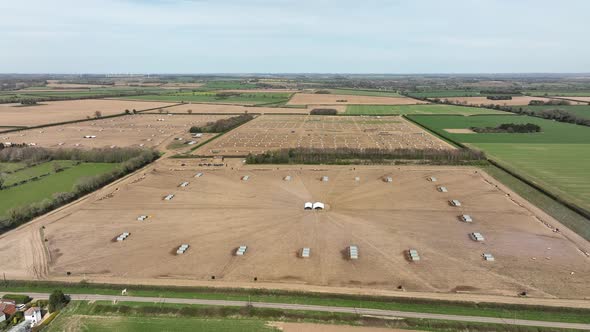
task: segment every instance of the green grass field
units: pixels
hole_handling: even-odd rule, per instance
[[[10,172],[26,167],[26,165],[25,163],[17,162],[9,162],[1,163],[0,161],[0,173],[6,172]]]
[[[226,97],[220,97],[214,92],[181,92],[181,93],[154,95],[146,95],[120,98],[123,99],[148,100],[153,101],[185,102],[206,103],[220,103],[253,105],[260,104],[283,103],[288,101],[291,95],[290,93],[272,93],[254,92],[242,93],[238,95]]]
[[[84,163],[58,173],[43,178],[37,181],[30,182],[25,184],[0,191],[0,217],[5,216],[7,211],[12,208],[32,203],[41,201],[45,199],[51,199],[53,194],[59,192],[70,192],[77,180],[86,176],[92,176],[108,172],[114,169],[119,164],[111,163]]]
[[[38,176],[49,173],[54,173],[54,164],[58,164],[63,167],[69,167],[73,165],[74,161],[64,160],[57,161],[47,162],[31,167],[9,174],[5,174],[5,181],[4,185],[7,186]],[[0,165],[0,171],[2,168]]]
[[[326,89],[333,94],[351,95],[370,96],[393,97],[403,97],[402,95],[395,91],[368,90],[350,89],[346,89],[343,88],[339,89]]]
[[[501,114],[505,115],[510,113],[494,110],[481,108],[450,105],[426,104],[428,105],[397,105],[393,106],[387,105],[349,105],[346,110],[346,114],[373,115],[393,115],[416,114],[452,114],[465,115],[488,114]]]
[[[252,332],[279,331],[266,325],[266,321],[259,319],[238,319],[230,318],[222,319],[208,318],[141,316],[97,316],[65,315],[61,314],[49,326],[45,331],[75,331],[110,332],[114,331],[121,332],[180,332],[184,331],[189,332],[196,331],[207,332],[230,331]]]
[[[220,80],[218,81],[207,81],[204,86],[198,89],[215,90],[232,90],[251,89],[255,89],[259,87],[255,84],[251,83],[247,83],[239,80]]]
[[[437,98],[460,97],[479,96],[481,95],[479,91],[467,90],[432,90],[434,91],[414,92],[409,92],[408,95],[411,96],[426,98]]]
[[[535,90],[531,91],[526,91],[525,94],[532,96],[540,96],[573,97],[586,97],[590,96],[590,90],[572,91],[550,91],[548,90],[544,91],[540,91]]]
[[[482,150],[491,158],[531,181],[540,185],[551,193],[586,209],[590,209],[590,179],[586,170],[590,169],[590,127],[564,123],[526,116],[477,116],[469,117],[447,116],[425,116],[409,115],[410,118],[440,135]],[[538,133],[522,134],[497,133],[457,134],[449,133],[444,129],[459,128],[484,127],[495,127],[503,123],[533,123],[541,126],[542,132]]]
[[[137,288],[131,285],[111,288],[90,285],[78,286],[60,287],[41,284],[35,285],[23,286],[10,285],[6,288],[0,287],[0,290],[10,292],[50,292],[56,289],[61,289],[68,294],[93,294],[120,295],[121,288],[127,288],[130,296],[161,297],[196,299],[223,300],[281,303],[367,308],[403,311],[476,316],[514,318],[534,320],[590,323],[590,314],[586,311],[578,311],[559,308],[542,310],[537,308],[519,307],[518,308],[501,305],[457,303],[449,303],[434,301],[409,300],[389,298],[385,300],[373,300],[352,296],[340,296],[312,294],[279,294],[261,294],[260,292],[244,290],[200,289],[161,289]],[[141,303],[143,307],[150,303]]]
[[[544,105],[540,105],[538,106],[522,106],[523,110],[524,109],[530,110],[534,112],[538,112],[544,110],[552,110],[556,109],[563,110],[573,113],[582,118],[590,119],[590,105],[563,105],[558,106]]]

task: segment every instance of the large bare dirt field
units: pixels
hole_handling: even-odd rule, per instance
[[[164,110],[174,113],[186,113],[190,110],[192,113],[221,114],[241,114],[245,113],[256,114],[308,114],[309,110],[304,108],[256,107],[248,107],[241,105],[213,104],[196,103],[194,104],[184,104],[167,108]],[[149,113],[157,113],[157,110],[146,112]]]
[[[590,296],[590,265],[587,257],[562,232],[554,232],[526,205],[516,204],[512,197],[492,183],[478,169],[445,167],[289,166],[199,167],[199,160],[176,160],[168,159],[118,184],[107,195],[104,190],[83,201],[41,218],[0,237],[0,270],[8,278],[82,278],[108,280],[150,280],[163,284],[188,281],[230,285],[258,284],[323,286],[373,290],[396,290],[400,286],[407,291],[512,295],[525,290],[533,297],[555,297],[582,298]],[[325,202],[326,210],[303,210],[304,202]],[[350,261],[346,252],[349,245],[358,245],[359,259]],[[410,263],[406,251],[411,248],[418,250],[422,260]],[[186,253],[177,256],[174,251],[183,243],[191,245]],[[302,247],[311,247],[311,258],[298,258]],[[477,243],[468,235],[479,231],[486,239]],[[249,246],[244,256],[234,256],[235,250],[242,245]],[[131,234],[127,240],[120,242],[113,240],[124,231]],[[459,220],[461,214],[470,214],[474,220],[470,224]],[[495,261],[483,261],[482,253],[493,253]],[[461,200],[461,208],[449,205],[451,199]],[[448,193],[437,192],[437,185],[447,186]],[[137,221],[138,215],[149,215],[146,221]],[[431,175],[439,180],[435,183],[426,180]],[[169,194],[175,195],[171,201],[162,199]],[[185,187],[178,186],[183,180],[191,183]],[[327,183],[319,180],[328,175]],[[389,175],[393,182],[383,181]],[[291,181],[282,180],[289,174]],[[204,176],[193,177],[200,171]]]
[[[354,104],[387,105],[398,105],[419,104],[428,103],[416,99],[405,97],[387,97],[371,96],[349,95],[325,94],[295,93],[289,101],[288,104],[293,105],[339,105]]]
[[[528,105],[531,100],[541,100],[545,102],[553,100],[557,100],[543,97],[519,96],[515,96],[510,100],[491,100],[486,97],[455,97],[443,98],[453,103],[464,103],[468,105],[487,105],[491,104],[509,106],[524,105]],[[573,104],[581,104],[576,102],[570,102]]]
[[[58,80],[48,80],[46,86],[46,87],[53,88],[58,88],[83,89],[96,88],[111,87],[108,85],[93,84],[73,83],[65,83]]]
[[[0,141],[5,142],[34,144],[38,146],[52,148],[90,148],[115,146],[120,147],[134,146],[139,147],[155,147],[172,138],[179,137],[184,138],[180,143],[192,140],[203,141],[214,135],[211,134],[204,135],[200,138],[191,138],[189,132],[190,126],[198,126],[227,117],[222,115],[170,115],[138,114],[76,123],[35,129],[31,129],[8,133],[0,134]],[[85,136],[97,136],[94,138],[85,138]]]
[[[196,153],[202,155],[242,155],[262,153],[271,150],[286,148],[308,147],[313,148],[378,148],[385,149],[408,148],[419,148],[452,149],[450,145],[400,117],[350,117],[328,116],[298,115],[262,115],[244,125],[197,149]]]
[[[0,104],[0,126],[35,126],[44,124],[55,123],[91,118],[95,117],[95,112],[99,111],[105,116],[124,113],[126,109],[131,110],[136,109],[137,111],[173,105],[172,103],[136,101],[130,101],[99,99],[87,99],[83,100],[44,102],[37,105],[27,106],[22,106],[19,104]]]

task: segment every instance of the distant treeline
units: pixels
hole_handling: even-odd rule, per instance
[[[263,154],[255,155],[251,154],[246,158],[248,164],[350,164],[370,162],[371,163],[389,163],[393,161],[401,161],[408,160],[431,164],[465,164],[487,160],[484,152],[467,149],[449,149],[445,150],[429,149],[363,149],[341,148],[330,149],[314,148],[294,148],[292,149],[283,149],[275,151],[269,151]]]
[[[106,162],[121,163],[121,165],[112,171],[94,176],[79,178],[71,192],[54,193],[53,198],[13,208],[8,211],[7,219],[0,220],[0,233],[7,231],[50,211],[73,201],[95,190],[148,164],[159,157],[159,152],[152,150],[145,150],[123,148],[115,149],[98,149],[83,151],[75,149],[57,150],[53,153],[42,148],[6,148],[0,152],[1,161],[21,161],[48,157],[57,160],[76,160],[88,162]],[[17,156],[19,152],[23,152],[22,156]]]
[[[531,100],[529,103],[530,106],[549,105],[571,105],[571,102],[570,102],[566,100],[560,100],[552,99],[548,101],[540,100]]]
[[[502,124],[496,127],[486,127],[484,128],[474,127],[470,128],[477,133],[535,133],[541,131],[541,127],[535,124],[530,123],[524,124],[520,124],[510,123],[508,124]]]
[[[239,116],[232,117],[225,119],[221,119],[214,122],[210,122],[205,125],[200,127],[196,126],[191,127],[189,131],[191,133],[218,133],[225,132],[234,128],[253,119],[255,117],[247,113]]]
[[[316,108],[318,109],[314,109],[309,113],[312,115],[337,115],[338,111],[336,109],[324,108]]]

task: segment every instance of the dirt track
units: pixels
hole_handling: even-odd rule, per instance
[[[0,263],[9,278],[35,278],[31,265],[34,257],[42,256],[38,249],[27,249],[40,226],[44,225],[50,251],[49,274],[50,279],[73,280],[85,277],[95,281],[170,284],[207,284],[211,285],[314,289],[368,293],[394,291],[400,284],[408,291],[474,294],[511,295],[526,289],[532,296],[581,298],[590,296],[588,258],[581,254],[574,243],[543,225],[529,210],[516,204],[473,169],[402,167],[356,167],[355,171],[347,167],[290,167],[246,167],[239,170],[220,169],[216,170],[202,169],[205,174],[201,179],[191,177],[200,169],[192,159],[184,168],[177,160],[163,160],[144,176],[139,174],[118,185],[112,198],[98,200],[104,191],[83,202],[40,219],[1,237],[0,251],[10,250],[19,254],[11,258],[7,255],[0,255]],[[303,202],[312,200],[328,203],[328,211],[303,211]],[[359,261],[348,261],[343,251],[350,244],[358,245],[361,253]],[[403,252],[409,248],[418,248],[423,260],[416,264],[408,262]],[[447,194],[436,191],[434,184],[424,179],[432,174],[451,191]],[[185,255],[175,256],[171,252],[184,241],[193,246]],[[242,243],[251,247],[245,257],[234,257],[231,252]],[[312,247],[312,258],[304,260],[295,256],[302,246]],[[487,238],[483,244],[472,241],[467,234],[473,231],[481,232]],[[131,232],[131,238],[121,244],[110,240],[123,231]],[[456,218],[459,213],[470,213],[475,219],[473,224],[462,223]],[[483,262],[480,253],[490,251],[496,258],[495,262]],[[446,202],[452,197],[463,201],[463,208],[453,208]],[[153,216],[143,223],[135,220],[140,213]],[[162,197],[170,192],[177,195],[172,201],[163,201]],[[394,183],[386,183],[381,180],[384,175],[392,175]],[[176,187],[183,179],[192,183],[186,188]],[[329,183],[318,181],[322,175],[329,175]],[[239,181],[240,177],[247,174],[251,176],[250,181]],[[294,176],[291,182],[281,180],[287,174]],[[356,183],[353,176],[361,176],[361,181]],[[74,274],[66,278],[65,271]]]
[[[95,118],[95,111],[99,111],[105,116],[124,113],[127,110],[131,110],[136,109],[137,111],[166,106],[173,105],[173,103],[134,101],[111,100],[103,99],[87,99],[83,100],[60,101],[48,102],[42,102],[37,105],[30,106],[26,106],[11,104],[0,104],[0,126],[35,126],[44,124],[64,122],[89,118]]]

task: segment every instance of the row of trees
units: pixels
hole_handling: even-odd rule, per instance
[[[477,127],[471,127],[472,130],[478,133],[532,133],[541,132],[541,127],[535,124],[530,123],[522,124],[509,123],[507,124],[502,124],[496,127],[487,127],[483,128]]]
[[[20,145],[18,146],[4,147],[0,143],[0,162],[31,162],[38,163],[51,160],[72,160],[86,162],[120,163],[145,154],[157,155],[156,151],[149,150],[138,148],[96,148],[87,150],[81,149],[72,149],[68,148],[56,149],[49,149],[41,147],[25,146]]]
[[[493,100],[512,100],[512,96],[510,95],[490,95],[486,97],[488,98],[486,99]]]
[[[255,117],[247,113],[239,116],[232,117],[225,119],[221,119],[214,122],[210,122],[203,126],[194,126],[190,128],[189,133],[218,133],[225,132],[234,128],[253,119]]]
[[[486,157],[484,152],[467,149],[451,149],[447,150],[427,149],[378,149],[374,148],[368,149],[337,148],[333,149],[311,148],[296,148],[292,149],[283,149],[275,151],[269,151],[263,154],[257,155],[250,154],[247,158],[247,163],[254,164],[348,164],[368,162],[375,163],[388,163],[392,161],[412,160],[435,164],[463,164],[481,161],[485,161]]]
[[[566,100],[562,100],[552,99],[547,101],[541,100],[531,100],[529,103],[530,106],[549,105],[562,106],[571,105],[571,102]]]
[[[337,115],[338,111],[336,109],[324,108],[316,108],[318,109],[314,109],[309,113],[312,115]]]
[[[72,191],[68,192],[54,193],[52,199],[48,199],[38,202],[13,208],[8,211],[8,218],[4,220],[0,220],[0,233],[7,231],[20,225],[34,218],[66,204],[105,185],[146,165],[159,157],[157,151],[145,149],[141,150],[121,148],[122,149],[112,149],[120,151],[109,151],[110,149],[98,149],[86,151],[72,150],[56,150],[56,154],[50,156],[57,159],[73,159],[82,161],[103,162],[121,162],[120,166],[110,172],[94,176],[81,178],[76,182]],[[42,153],[47,156],[47,151]]]

